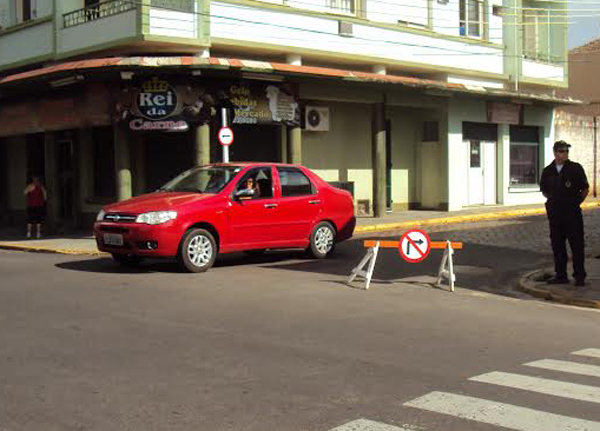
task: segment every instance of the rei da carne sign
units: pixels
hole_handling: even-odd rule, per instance
[[[133,130],[141,130],[186,131],[189,127],[187,123],[179,118],[171,118],[180,111],[178,96],[176,90],[167,81],[161,80],[155,77],[143,83],[135,98],[135,111],[141,118],[136,118],[130,121],[130,128]]]

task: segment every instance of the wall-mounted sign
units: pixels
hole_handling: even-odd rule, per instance
[[[155,77],[142,83],[137,91],[133,91],[130,89],[123,90],[126,100],[117,107],[118,120],[129,120],[129,126],[131,130],[140,131],[168,131],[173,132],[186,131],[190,128],[186,120],[180,116],[182,109],[177,89],[172,85],[168,81]],[[133,92],[134,96],[133,106],[129,108],[126,102],[127,97],[131,97]]]
[[[296,125],[300,124],[300,110],[291,87],[283,85],[247,83],[237,83],[229,86],[227,92],[230,100],[235,106],[235,116],[233,124],[281,124]]]
[[[173,115],[178,106],[178,100],[176,91],[168,82],[154,78],[143,83],[140,90],[137,95],[136,100],[136,106],[141,116],[149,120],[161,120]]]
[[[521,116],[523,105],[494,102],[488,102],[487,107],[487,119],[489,123],[504,124],[517,125],[521,124]]]

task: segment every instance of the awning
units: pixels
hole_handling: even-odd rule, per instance
[[[277,75],[282,76],[318,77],[347,82],[359,83],[392,84],[441,91],[441,93],[463,93],[494,98],[528,100],[557,105],[581,105],[585,103],[571,98],[563,98],[545,94],[528,93],[461,84],[402,76],[380,74],[322,67],[296,66],[282,63],[222,58],[204,58],[189,56],[174,56],[170,57],[118,57],[99,59],[89,59],[58,64],[11,75],[0,78],[0,91],[4,87],[22,84],[27,82],[48,80],[57,76],[64,76],[67,72],[80,73],[111,69],[135,71],[140,69],[173,68],[213,69]]]

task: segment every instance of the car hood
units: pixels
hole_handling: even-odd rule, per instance
[[[213,194],[206,194],[183,192],[154,192],[129,199],[109,205],[103,208],[105,212],[113,212],[137,214],[154,211],[172,210],[176,210],[185,205],[193,202],[204,201],[217,196]]]

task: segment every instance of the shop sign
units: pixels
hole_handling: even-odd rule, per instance
[[[235,106],[235,117],[232,124],[279,124],[298,125],[300,122],[300,113],[299,106],[292,90],[289,86],[269,84],[239,83],[228,86],[228,95],[230,100]]]
[[[487,109],[487,120],[491,123],[502,124],[517,125],[521,124],[521,114],[523,105],[512,104],[508,103],[488,102]]]
[[[150,80],[143,82],[135,97],[134,114],[139,114],[139,118],[130,119],[129,125],[132,130],[141,131],[151,130],[170,131],[185,131],[189,129],[188,123],[180,118],[174,118],[179,112],[179,105],[178,94],[174,87],[164,80],[155,77]]]

